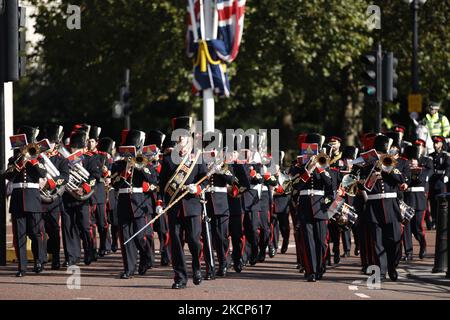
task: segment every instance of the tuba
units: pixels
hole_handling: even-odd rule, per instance
[[[65,189],[64,186],[62,186],[52,189],[49,188],[46,182],[40,189],[40,196],[43,203],[51,203],[64,193]],[[55,181],[60,175],[59,171],[50,160],[44,152],[40,155],[44,162],[44,165],[47,171],[47,178],[43,180],[51,179]]]
[[[88,199],[92,196],[94,192],[93,187],[89,192],[85,192],[81,195],[77,192],[81,187],[83,183],[89,183],[89,179],[90,175],[88,171],[83,167],[81,163],[74,163],[69,160],[69,180],[65,186],[65,191],[67,192],[78,201],[84,201]],[[67,159],[70,155],[69,151],[61,145],[59,148],[59,152]]]
[[[292,192],[293,186],[293,179],[288,175],[282,172],[281,171],[278,175],[278,185],[282,186],[283,192],[278,194],[276,186],[273,190],[274,190],[274,195],[284,195],[289,194]]]

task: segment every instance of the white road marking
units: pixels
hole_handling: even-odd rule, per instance
[[[356,286],[348,286],[349,290],[356,291],[358,290],[358,287]]]
[[[355,293],[355,295],[361,298],[371,298],[371,297],[362,293]]]

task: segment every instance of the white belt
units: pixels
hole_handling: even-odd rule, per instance
[[[438,174],[444,174],[445,172],[445,170],[435,170],[435,172],[433,173]]]
[[[319,190],[310,189],[306,190],[302,190],[298,193],[301,195],[312,196],[318,195],[316,196],[324,196],[325,194],[326,193],[322,190]]]
[[[251,189],[255,190],[259,190],[257,191],[261,190],[261,186],[258,184],[256,185],[251,185]]]
[[[391,193],[385,193],[375,194],[367,195],[367,200],[375,200],[391,198],[397,198],[397,193],[393,192]]]
[[[143,193],[143,188],[141,187],[139,188],[135,187],[137,188],[132,187],[134,188],[120,188],[119,190],[119,194],[126,193]]]
[[[39,183],[13,183],[12,186],[13,189],[39,189]]]
[[[218,192],[227,193],[227,187],[221,187],[213,186],[212,188],[211,186],[207,192]]]
[[[425,188],[423,187],[413,187],[409,188],[405,191],[410,192],[424,192],[425,190]]]
[[[262,191],[268,191],[269,190],[267,186],[263,185],[262,187]]]

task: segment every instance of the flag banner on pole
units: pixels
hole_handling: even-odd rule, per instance
[[[202,20],[205,15],[200,13],[200,1],[214,1],[212,0],[188,0],[188,26],[186,38],[187,46],[187,56],[193,59],[194,66],[193,71],[194,78],[192,90],[194,94],[201,95],[201,91],[212,88],[215,94],[221,97],[230,97],[230,87],[228,75],[228,66],[237,56],[243,33],[245,6],[246,0],[215,0],[213,24],[213,32],[218,36],[214,39],[207,39],[202,32]]]
[[[14,149],[21,148],[27,145],[27,139],[25,134],[20,134],[11,136],[10,137],[11,148]]]

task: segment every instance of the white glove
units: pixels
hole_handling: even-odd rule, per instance
[[[158,215],[163,213],[163,209],[162,206],[156,206],[156,214],[158,214]]]
[[[191,184],[187,186],[187,188],[188,192],[192,194],[196,194],[198,190],[197,185],[193,184]]]
[[[214,165],[214,169],[213,167],[214,172],[218,173],[222,171],[222,166],[220,165]]]
[[[449,180],[448,176],[444,176],[443,181],[445,183],[447,183]]]

